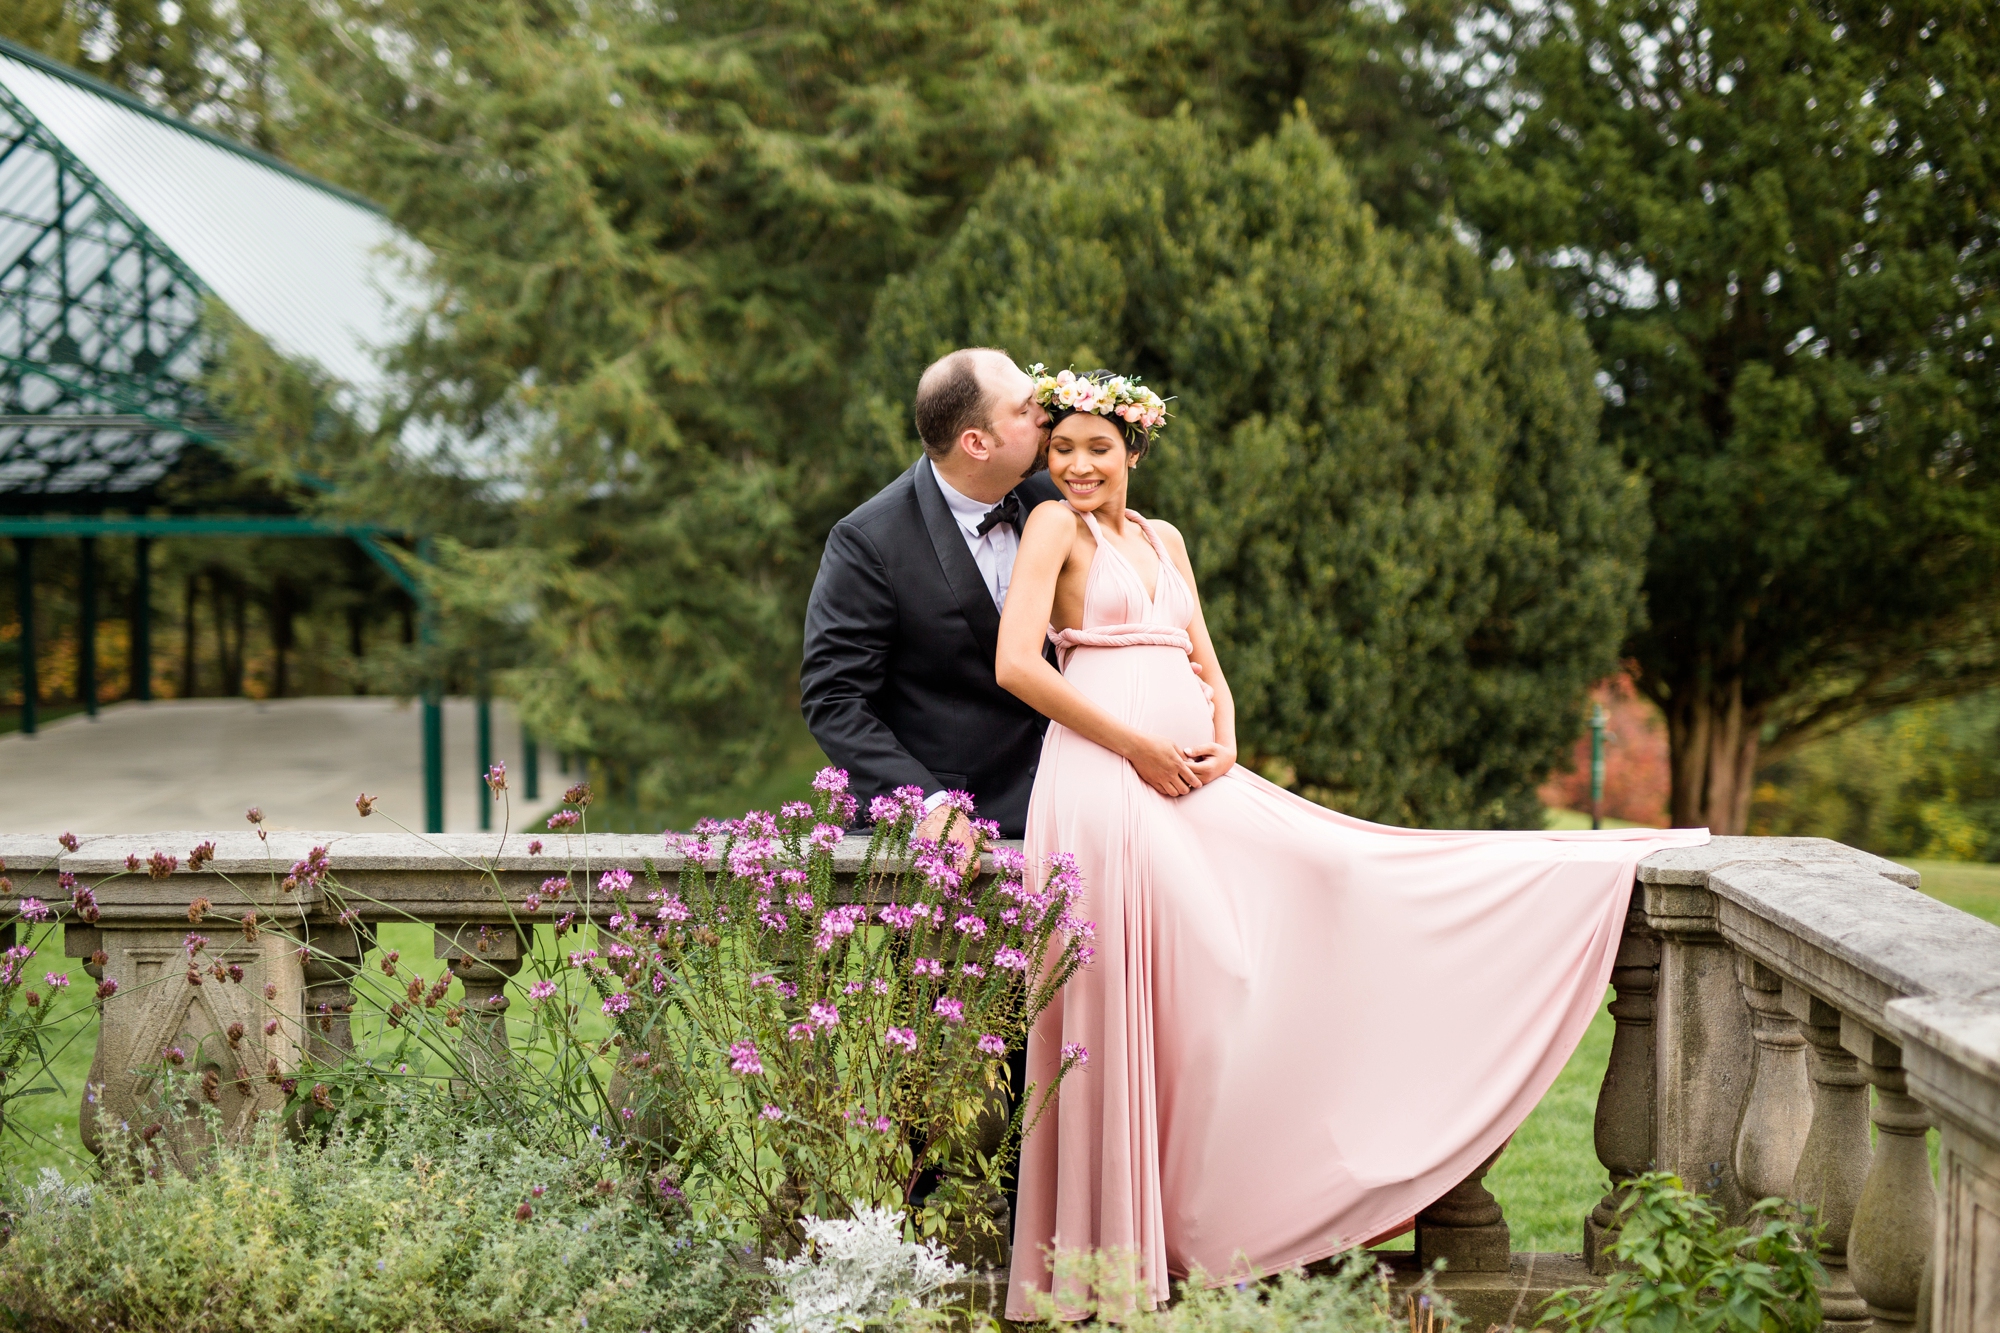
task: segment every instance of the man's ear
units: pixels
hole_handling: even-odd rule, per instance
[[[983,431],[976,428],[968,428],[958,437],[957,448],[974,460],[982,463],[988,460],[992,451],[992,443]]]

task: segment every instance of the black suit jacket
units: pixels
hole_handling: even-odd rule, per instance
[[[997,821],[1005,838],[1022,836],[1045,719],[998,685],[994,676],[999,614],[925,457],[839,523],[830,532],[807,610],[801,678],[802,709],[809,728],[828,758],[848,771],[864,812],[871,797],[904,785],[971,791],[981,816]],[[1026,510],[1060,495],[1047,473],[1037,473],[1015,489]]]

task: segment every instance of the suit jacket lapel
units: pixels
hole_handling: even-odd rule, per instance
[[[920,511],[946,581],[965,616],[983,653],[990,661],[997,649],[999,614],[960,529],[938,487],[927,456],[919,460],[915,467],[914,486]]]

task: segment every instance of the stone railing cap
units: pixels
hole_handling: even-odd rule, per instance
[[[1951,1061],[1975,1070],[1989,1079],[2000,1083],[2000,1002],[1947,996],[1924,996],[1895,1000],[1885,1008],[1886,1025],[1907,1040],[1932,1048]]]
[[[1641,883],[1668,885],[1705,885],[1709,877],[1724,867],[1744,862],[1809,866],[1821,871],[1835,864],[1863,870],[1911,888],[1920,888],[1921,876],[1914,870],[1881,857],[1823,838],[1719,836],[1700,846],[1673,848],[1652,854],[1640,863],[1637,874]]]

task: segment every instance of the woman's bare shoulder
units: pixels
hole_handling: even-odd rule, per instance
[[[1181,532],[1171,523],[1166,520],[1148,517],[1147,521],[1168,548],[1185,556],[1186,544]]]
[[[1022,532],[1022,543],[1025,549],[1030,543],[1067,546],[1073,542],[1079,532],[1088,532],[1081,516],[1062,504],[1049,502],[1038,506],[1030,513]]]

